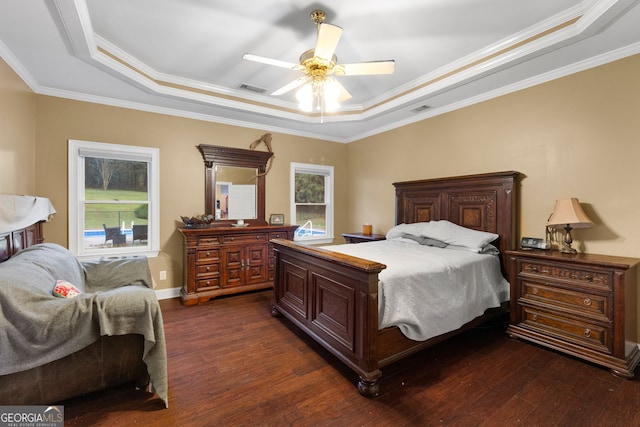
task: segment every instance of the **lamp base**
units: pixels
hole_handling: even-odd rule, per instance
[[[565,228],[566,233],[565,234],[564,239],[564,243],[563,247],[561,251],[562,253],[573,254],[577,254],[577,250],[571,247],[572,242],[573,242],[571,234],[571,228],[570,224],[567,224]]]

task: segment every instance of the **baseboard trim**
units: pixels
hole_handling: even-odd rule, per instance
[[[174,288],[163,289],[157,290],[155,292],[158,299],[158,300],[169,299],[175,298],[180,296],[180,287],[176,287]]]

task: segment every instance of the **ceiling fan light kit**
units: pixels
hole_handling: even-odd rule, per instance
[[[299,109],[308,113],[320,113],[322,121],[325,112],[333,112],[338,110],[340,103],[353,97],[347,90],[333,75],[342,76],[385,74],[393,74],[396,62],[392,60],[366,62],[347,64],[338,64],[335,50],[342,34],[342,28],[334,25],[324,23],[326,16],[325,12],[321,10],[314,10],[310,16],[312,21],[317,24],[317,40],[315,48],[303,52],[299,59],[299,64],[248,54],[243,55],[243,59],[279,67],[301,71],[305,75],[270,93],[274,96],[279,96],[298,88],[296,95],[299,105]]]

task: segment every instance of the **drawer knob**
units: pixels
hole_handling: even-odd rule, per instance
[[[591,336],[591,330],[587,328],[586,330],[585,328],[584,335],[585,337],[590,338]]]
[[[206,271],[210,271],[210,267],[208,265],[206,268]]]
[[[531,268],[532,271],[536,273],[540,272],[539,271],[538,267],[535,266]]]
[[[591,282],[593,281],[593,277],[589,275],[585,275],[584,278],[587,281]]]
[[[532,317],[533,320],[536,321],[538,320],[538,314],[534,314]]]
[[[592,304],[592,300],[590,298],[586,298],[583,302],[585,306],[591,306]]]
[[[537,295],[539,292],[538,288],[534,288],[536,287],[532,288],[532,294]]]
[[[206,256],[209,257],[210,256],[210,252],[206,252]]]

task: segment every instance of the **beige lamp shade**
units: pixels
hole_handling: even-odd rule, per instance
[[[561,199],[557,200],[552,213],[547,223],[548,226],[566,227],[568,225],[572,228],[587,228],[595,225],[585,213],[582,208],[577,198],[570,198],[566,199]]]

